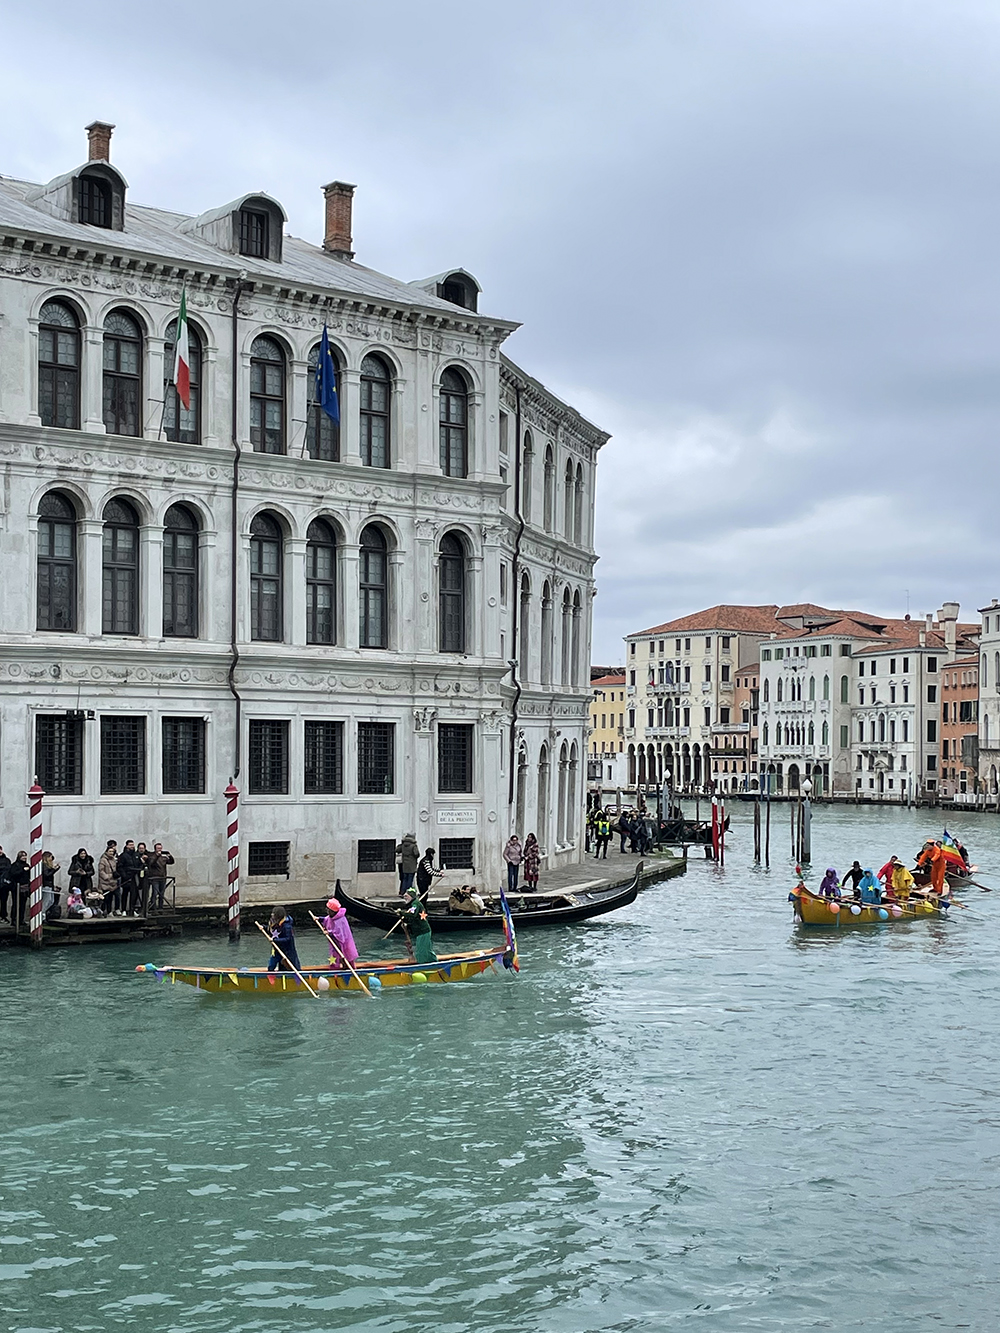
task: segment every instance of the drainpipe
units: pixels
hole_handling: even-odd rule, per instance
[[[521,420],[521,386],[515,382],[515,452],[514,505],[518,523],[512,567],[511,592],[513,610],[512,617],[512,657],[510,661],[511,674],[515,692],[512,703],[509,744],[509,783],[508,806],[513,807],[515,799],[515,779],[516,733],[519,700],[522,692],[521,679],[521,664],[519,659],[520,609],[520,548],[525,525],[521,508],[521,455],[522,443]]]
[[[233,448],[233,459],[231,489],[231,595],[230,602],[231,626],[230,663],[228,673],[228,686],[235,702],[235,720],[233,782],[239,776],[241,765],[242,700],[235,682],[235,675],[239,660],[237,636],[239,539],[238,528],[238,501],[240,478],[241,447],[239,442],[238,415],[240,377],[240,360],[238,340],[239,302],[244,292],[253,288],[247,281],[245,272],[240,272],[233,297],[231,317],[231,441]]]

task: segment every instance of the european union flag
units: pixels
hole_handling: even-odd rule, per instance
[[[336,368],[329,344],[327,327],[324,325],[316,368],[315,377],[316,398],[320,406],[335,424],[339,424],[339,406],[336,383]]]

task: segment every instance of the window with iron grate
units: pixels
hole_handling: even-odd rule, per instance
[[[164,793],[196,794],[205,793],[205,722],[203,718],[164,718],[162,730],[162,772]]]
[[[83,719],[54,715],[37,715],[36,721],[35,766],[37,780],[47,795],[82,794],[83,750]]]
[[[438,727],[438,788],[441,793],[468,793],[474,791],[473,772],[473,726],[466,724],[449,724],[441,723]]]
[[[360,722],[358,726],[358,793],[363,794],[392,794],[394,790],[394,723]]]
[[[247,867],[247,877],[289,877],[290,847],[288,842],[252,842],[248,844]]]
[[[358,873],[391,873],[395,868],[395,842],[391,839],[379,839],[377,840],[358,840]]]
[[[475,870],[474,859],[474,838],[444,838],[439,840],[439,862],[442,868]]]
[[[288,794],[288,747],[289,725],[286,720],[252,719],[249,725],[249,776],[248,789],[251,794]]]
[[[145,789],[146,718],[128,715],[106,715],[101,717],[101,794],[145,794]]]
[[[307,794],[343,793],[343,723],[339,721],[306,720],[304,730],[304,789]]]

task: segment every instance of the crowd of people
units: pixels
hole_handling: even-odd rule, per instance
[[[65,904],[57,876],[63,868],[50,851],[44,850],[41,857],[42,909],[45,919],[77,918],[142,916],[165,908],[169,866],[174,864],[174,857],[157,841],[150,850],[145,843],[128,839],[119,853],[117,840],[111,839],[95,865],[94,857],[82,846],[69,861]],[[19,851],[13,861],[0,849],[0,922],[24,923],[30,887],[31,872],[27,851]]]
[[[614,836],[619,836],[619,852],[624,854],[628,842],[628,851],[636,855],[648,855],[654,844],[652,827],[648,815],[638,810],[629,808],[616,811],[609,809],[595,808],[588,813],[589,842],[594,849],[595,859],[607,859],[607,850]]]

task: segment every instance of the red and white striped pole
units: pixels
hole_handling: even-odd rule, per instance
[[[30,859],[30,884],[27,915],[32,947],[41,947],[43,934],[42,887],[42,811],[44,792],[37,782],[37,777],[28,792],[30,807],[30,824],[29,837]]]
[[[227,855],[228,877],[228,927],[230,940],[237,941],[240,937],[239,850],[239,825],[238,808],[239,792],[231,780],[225,791],[227,806],[227,834],[228,844]]]

